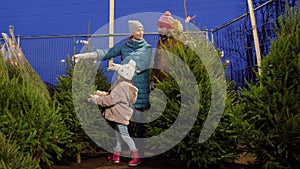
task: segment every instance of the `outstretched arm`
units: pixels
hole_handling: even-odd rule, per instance
[[[121,46],[117,46],[107,49],[98,49],[94,52],[90,52],[86,53],[75,54],[72,59],[76,62],[77,62],[81,59],[97,59],[98,61],[107,60],[114,57],[121,55]]]
[[[107,49],[98,49],[96,50],[97,56],[97,60],[100,61],[107,60],[111,58],[113,58],[117,56],[120,56],[121,54],[121,46],[123,45],[118,45],[120,46],[115,46],[111,48]]]

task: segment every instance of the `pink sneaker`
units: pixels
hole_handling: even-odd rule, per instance
[[[141,162],[138,151],[131,151],[132,156],[132,160],[128,162],[128,166],[134,167],[139,165],[140,163],[141,165]]]
[[[120,152],[118,152],[114,151],[113,155],[108,156],[108,161],[111,161],[116,164],[119,163],[120,163]]]

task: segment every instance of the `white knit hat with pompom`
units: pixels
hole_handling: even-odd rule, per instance
[[[127,64],[121,65],[119,69],[118,70],[118,74],[124,78],[128,80],[132,80],[133,77],[135,73],[135,69],[136,63],[134,60],[130,60]]]

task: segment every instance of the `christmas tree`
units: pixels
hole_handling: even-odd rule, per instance
[[[225,79],[224,68],[217,51],[204,37],[198,29],[194,31],[189,31],[185,34],[180,33],[175,36],[177,43],[171,44],[169,48],[163,48],[161,52],[163,53],[166,61],[166,67],[162,68],[164,70],[166,78],[155,85],[154,94],[157,89],[163,93],[165,97],[161,97],[162,93],[155,95],[151,95],[151,104],[152,114],[158,118],[147,124],[147,135],[152,138],[147,140],[147,146],[153,151],[166,150],[164,155],[168,157],[184,163],[188,166],[195,165],[199,167],[220,167],[233,160],[237,155],[235,140],[237,136],[231,125],[231,117],[235,116],[231,109],[235,100],[235,93]],[[158,116],[159,112],[162,115]]]
[[[53,160],[60,159],[64,149],[60,145],[68,144],[71,136],[69,131],[62,120],[61,116],[58,112],[59,108],[51,100],[50,95],[45,84],[38,75],[31,67],[21,49],[20,44],[18,45],[14,36],[13,27],[10,27],[11,39],[7,34],[3,33],[2,35],[5,41],[5,44],[1,51],[4,55],[0,57],[0,75],[1,79],[0,84],[0,117],[1,121],[0,128],[0,132],[3,134],[4,138],[9,138],[12,144],[16,144],[19,151],[24,152],[25,155],[30,155],[34,160],[37,165],[42,164],[51,165]],[[10,159],[3,159],[4,161],[9,163]]]
[[[298,168],[300,164],[300,106],[299,102],[300,94],[300,52],[299,9],[288,9],[286,13],[279,18],[279,25],[277,28],[277,38],[273,40],[269,54],[264,59],[261,66],[262,74],[259,78],[259,84],[248,84],[249,90],[242,90],[241,97],[241,101],[237,107],[236,111],[242,112],[242,115],[238,117],[237,122],[240,126],[240,137],[239,141],[247,146],[244,151],[256,155],[256,162],[266,168]]]

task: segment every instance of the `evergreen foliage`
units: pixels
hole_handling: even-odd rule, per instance
[[[0,89],[0,121],[0,132],[3,133],[4,137],[9,137],[10,144],[15,144],[19,149],[17,150],[31,155],[36,164],[44,163],[51,166],[53,159],[60,159],[64,149],[59,145],[68,144],[70,141],[70,133],[62,120],[61,116],[58,112],[59,108],[52,102],[48,91],[45,84],[31,67],[21,49],[17,47],[16,43],[13,39],[9,39],[5,36],[6,43],[10,57],[2,56],[0,58],[1,79],[0,84],[1,88]]]
[[[114,137],[114,132],[108,123],[103,116],[103,110],[104,109],[93,103],[87,102],[87,98],[97,90],[108,91],[109,83],[108,85],[106,79],[103,75],[102,77],[103,71],[99,69],[99,63],[92,60],[87,59],[83,59],[75,67],[73,72],[72,89],[73,102],[76,115],[81,124],[82,128],[84,129],[86,134],[99,146],[107,150],[112,148],[115,140]]]
[[[104,91],[108,91],[109,85],[105,76],[103,76],[103,70],[98,69],[98,65],[88,61],[83,63],[80,62],[77,66],[76,71],[77,76],[73,77],[75,65],[68,57],[66,64],[66,76],[60,76],[57,80],[57,85],[54,90],[54,94],[53,99],[61,108],[59,112],[61,114],[64,121],[67,127],[72,133],[72,144],[65,148],[67,149],[64,155],[65,158],[73,159],[75,156],[79,161],[80,155],[83,151],[94,151],[98,147],[91,138],[87,135],[85,131],[82,127],[82,123],[84,120],[82,116],[87,116],[88,121],[90,124],[91,130],[95,131],[93,124],[97,124],[97,120],[99,120],[99,109],[95,109],[95,105],[90,104],[86,101],[90,94],[92,94],[96,89]],[[75,107],[81,107],[83,114],[75,112]],[[89,69],[83,69],[81,65],[89,66]],[[74,103],[74,98],[80,99],[80,102]],[[102,131],[97,130],[94,134],[96,135]],[[77,94],[71,93],[75,90],[76,90]],[[97,72],[95,77],[92,73]],[[73,88],[81,87],[79,89],[74,89]],[[81,77],[78,80],[76,77]]]
[[[299,21],[300,17],[299,8],[294,10],[288,9],[284,16],[279,18],[279,27],[277,27],[277,38],[272,43],[270,53],[262,60],[262,75],[259,79],[259,84],[248,84],[249,90],[242,90],[240,101],[235,111],[243,112],[236,121],[239,126],[240,133],[239,142],[248,146],[245,151],[256,156],[257,163],[267,169],[280,168],[298,168],[300,165],[300,109],[299,101],[300,95],[300,38]]]
[[[9,139],[5,138],[0,132],[0,144],[1,142],[0,151],[0,168],[3,169],[14,169],[21,168],[32,169],[36,169],[39,167],[38,166],[30,154],[27,154],[18,150],[20,149],[19,146],[15,143],[14,143]]]
[[[158,98],[151,97],[151,106],[158,111],[165,109],[159,118],[147,125],[148,136],[153,136],[161,134],[168,129],[173,127],[174,123],[179,116],[180,109],[190,110],[197,113],[196,119],[188,112],[183,115],[184,121],[194,121],[192,128],[188,128],[186,124],[182,123],[173,135],[150,142],[148,144],[150,148],[155,149],[170,146],[169,142],[172,137],[177,137],[187,131],[187,135],[174,147],[165,153],[165,156],[174,158],[178,161],[184,162],[188,166],[194,165],[207,168],[212,166],[217,167],[223,166],[232,161],[238,154],[236,148],[235,139],[237,135],[232,125],[231,118],[236,115],[232,111],[232,107],[236,100],[234,91],[230,88],[230,84],[225,82],[224,76],[222,76],[223,66],[219,61],[219,56],[217,52],[203,37],[201,33],[196,30],[196,34],[189,32],[184,36],[178,37],[180,42],[170,47],[169,52],[165,52],[169,62],[169,68],[176,67],[176,73],[166,74],[167,78],[163,81],[156,84],[156,88],[162,90],[166,96],[167,100],[166,108],[160,107],[162,100]],[[216,124],[213,118],[218,118],[217,112],[222,104],[223,100],[225,105],[225,109],[220,122]],[[207,140],[199,140],[200,133],[209,134],[208,130],[213,130],[217,128]],[[217,93],[217,96],[214,96],[214,103],[212,103],[212,84],[217,84],[214,90],[224,90],[224,93]],[[197,85],[190,81],[185,73],[189,69],[195,78]],[[177,63],[172,61],[178,56],[185,64],[185,66],[176,66]],[[180,87],[182,85],[191,90],[184,90],[188,93],[182,93]],[[208,120],[208,115],[211,110],[213,112]],[[185,46],[182,42],[188,42],[188,46]],[[208,125],[203,127],[207,119]],[[220,82],[224,80],[225,87]],[[183,103],[183,99],[188,99],[188,101]],[[189,98],[183,98],[185,94]],[[214,67],[220,65],[222,67]]]

